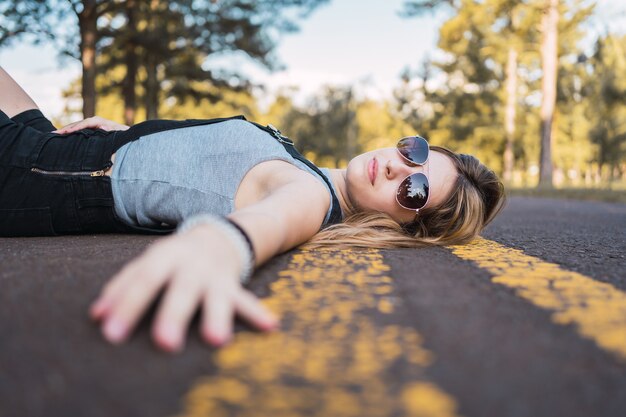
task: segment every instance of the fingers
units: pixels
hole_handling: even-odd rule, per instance
[[[232,338],[234,314],[237,313],[245,320],[254,327],[260,330],[265,331],[275,330],[278,326],[278,320],[254,295],[240,287],[231,297],[225,297],[215,293],[208,294],[204,297],[202,322],[200,330],[201,334],[205,341],[212,345],[219,346],[228,342]]]
[[[71,132],[74,126],[81,122],[73,122],[75,123],[71,123],[59,129],[52,131],[54,133],[61,133],[59,134],[67,133]]]
[[[268,308],[264,306],[258,298],[251,293],[243,289],[241,289],[235,296],[235,308],[237,313],[245,320],[258,329],[264,331],[275,330],[279,324],[279,320]]]
[[[169,269],[147,266],[145,262],[137,261],[136,265],[130,265],[122,270],[105,289],[102,295],[91,310],[95,313],[99,313],[102,320],[102,333],[108,341],[115,344],[123,342],[132,331],[143,314],[165,283],[170,273]]]
[[[234,317],[233,305],[233,301],[231,297],[225,297],[217,292],[213,291],[205,295],[203,302],[203,313],[200,332],[203,338],[207,343],[217,346],[222,345],[229,341],[231,337]]]
[[[118,294],[122,291],[127,284],[127,280],[139,273],[136,267],[136,262],[131,262],[125,266],[120,272],[111,278],[111,279],[102,290],[100,294],[90,307],[90,317],[94,320],[102,320],[108,315]]]
[[[167,291],[156,318],[152,332],[153,338],[157,345],[163,349],[171,352],[178,351],[183,347],[189,323],[199,303],[202,293],[201,280],[185,279],[180,279],[172,282]]]
[[[177,352],[183,348],[190,322],[201,300],[203,312],[200,332],[204,340],[211,345],[218,346],[226,344],[232,338],[234,314],[237,313],[255,328],[264,331],[275,330],[278,326],[278,320],[255,296],[243,289],[237,289],[226,291],[215,288],[211,290],[203,289],[201,281],[189,280],[174,280],[167,289],[153,326],[152,333],[153,340],[162,349],[169,352]],[[130,282],[125,282],[125,276],[131,277],[136,269],[130,267],[122,276],[109,287],[108,292],[99,299],[96,304],[112,305],[103,315],[102,333],[109,342],[116,344],[126,339],[166,281],[167,277],[158,276],[154,279],[136,279]]]
[[[58,130],[52,132],[62,134],[66,133],[70,133],[76,131],[86,128],[93,127],[99,127],[99,126],[103,119],[96,117],[91,117],[80,121],[71,123]]]
[[[126,130],[130,127],[125,125],[119,124],[114,122],[97,116],[94,116],[77,122],[71,123],[53,132],[61,134],[69,133],[84,129],[90,128],[101,129],[106,131],[119,130]]]
[[[125,341],[162,289],[167,286],[152,329],[153,340],[160,348],[171,352],[178,351],[183,347],[189,325],[195,311],[201,302],[203,311],[200,331],[204,340],[213,345],[223,345],[232,337],[234,315],[238,314],[255,328],[265,331],[277,328],[278,320],[254,295],[241,287],[236,276],[232,275],[232,268],[217,265],[205,256],[207,248],[199,247],[195,238],[182,235],[164,239],[147,250],[138,258],[125,266],[105,287],[100,296],[92,305],[90,311],[92,318],[101,321],[102,333],[109,342],[116,344]]]

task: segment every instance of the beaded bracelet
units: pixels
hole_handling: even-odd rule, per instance
[[[228,218],[209,214],[200,214],[191,217],[183,221],[177,228],[177,234],[183,233],[199,225],[211,225],[216,227],[225,234],[230,237],[244,263],[240,278],[240,282],[243,284],[247,283],[253,272],[255,264],[255,258],[253,245],[251,240],[245,231],[238,225]]]

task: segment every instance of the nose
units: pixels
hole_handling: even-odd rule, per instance
[[[389,180],[392,180],[399,177],[404,178],[414,173],[423,172],[424,168],[425,167],[417,165],[415,166],[410,166],[403,160],[398,160],[392,159],[387,162],[386,169],[386,175]]]

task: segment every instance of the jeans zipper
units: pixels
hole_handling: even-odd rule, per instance
[[[37,168],[31,168],[31,171],[37,173],[44,175],[72,176],[83,176],[100,177],[104,176],[106,171],[109,167],[102,170],[92,171],[50,171]]]

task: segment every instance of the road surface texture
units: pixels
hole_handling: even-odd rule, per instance
[[[87,307],[110,276],[157,237],[133,235],[101,235],[0,239],[0,416],[20,417],[267,416],[340,416],[593,417],[626,417],[626,205],[513,197],[503,213],[474,244],[459,247],[412,250],[293,251],[279,256],[258,270],[250,286],[282,319],[282,330],[265,336],[238,324],[236,337],[229,346],[218,350],[204,345],[194,330],[183,353],[172,355],[156,350],[149,339],[149,320],[145,320],[129,343],[116,348],[104,342],[97,326],[88,319]]]

